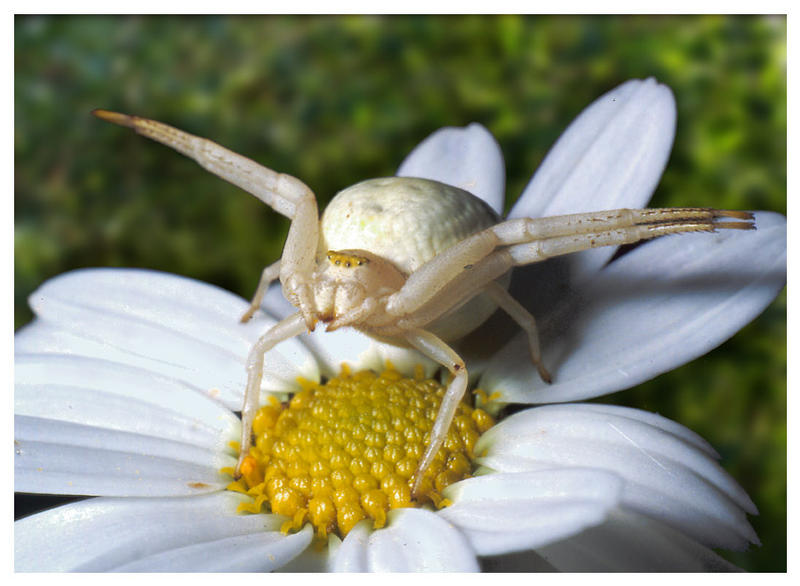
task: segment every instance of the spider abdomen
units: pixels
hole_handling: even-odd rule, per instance
[[[431,180],[405,177],[390,177],[366,180],[339,192],[327,206],[321,220],[321,234],[317,257],[322,257],[332,250],[366,250],[389,261],[407,276],[435,256],[468,236],[496,224],[501,219],[486,203],[464,190]],[[454,312],[445,315],[426,328],[451,341],[461,337],[485,321],[497,307],[486,297],[479,295]]]
[[[390,177],[363,181],[339,192],[327,206],[321,220],[320,254],[331,250],[367,250],[389,260],[403,272],[409,274],[437,254],[470,235],[497,223],[500,217],[481,200],[466,191],[431,180],[401,177]]]

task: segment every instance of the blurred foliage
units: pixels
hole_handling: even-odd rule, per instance
[[[390,175],[413,146],[438,127],[479,121],[491,130],[505,150],[510,206],[552,143],[576,114],[596,97],[629,78],[654,76],[674,89],[678,106],[678,128],[673,156],[652,202],[658,205],[698,205],[786,212],[786,22],[784,17],[663,16],[537,17],[498,16],[430,17],[166,17],[34,16],[15,18],[15,319],[18,328],[32,318],[25,299],[43,281],[64,271],[87,266],[136,266],[180,273],[250,296],[263,266],[278,257],[288,223],[255,199],[200,170],[194,163],[89,115],[93,108],[115,109],[154,118],[212,139],[273,168],[302,178],[317,194],[322,205],[339,190],[364,178]],[[723,464],[750,493],[762,513],[752,521],[764,545],[744,554],[724,554],[745,569],[777,572],[786,569],[786,300],[785,293],[757,320],[716,351],[690,365],[609,399],[659,412],[696,430],[720,450]]]

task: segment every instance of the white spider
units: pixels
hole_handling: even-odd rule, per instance
[[[467,373],[463,359],[447,344],[472,331],[500,307],[527,333],[531,358],[543,380],[550,382],[550,375],[541,363],[538,336],[534,319],[507,291],[511,268],[595,247],[627,244],[679,232],[754,228],[752,213],[698,208],[626,209],[540,218],[520,218],[500,222],[496,214],[481,200],[466,191],[431,180],[399,177],[366,180],[340,192],[330,203],[320,222],[314,193],[297,178],[275,172],[212,142],[152,120],[96,109],[95,116],[131,128],[196,160],[203,168],[244,189],[292,221],[281,259],[265,268],[248,311],[240,318],[246,322],[259,307],[269,284],[279,278],[284,295],[299,310],[269,329],[252,347],[247,360],[248,379],[243,403],[241,451],[237,471],[251,444],[252,421],[257,409],[265,353],[282,341],[314,328],[321,320],[329,331],[348,325],[374,337],[390,339],[413,347],[448,369],[452,376],[432,429],[430,440],[415,472],[412,493],[416,495],[423,476],[444,441],[455,411],[467,387]]]

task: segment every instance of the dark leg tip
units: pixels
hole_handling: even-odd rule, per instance
[[[552,384],[552,377],[548,371],[547,371],[543,365],[539,364],[538,363],[537,368],[539,375],[544,382],[548,384]]]

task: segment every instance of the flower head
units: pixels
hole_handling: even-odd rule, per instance
[[[527,409],[500,421],[475,443],[472,477],[440,486],[443,508],[391,508],[384,519],[356,519],[348,531],[327,535],[326,548],[311,547],[316,529],[302,515],[298,523],[272,512],[236,513],[252,497],[227,490],[240,424],[234,412],[240,408],[248,349],[263,331],[288,311],[277,290],[268,293],[263,310],[246,326],[236,322],[248,303],[216,287],[151,271],[98,269],[72,272],[47,282],[29,298],[38,318],[16,335],[15,478],[17,491],[96,496],[17,521],[15,535],[18,570],[271,570],[275,569],[388,570],[472,570],[501,561],[505,569],[729,569],[710,547],[741,549],[759,541],[745,517],[757,511],[743,490],[717,464],[718,455],[704,440],[674,422],[638,410],[594,404],[552,405]],[[556,376],[551,386],[541,383],[521,341],[513,338],[493,355],[468,362],[491,404],[565,402],[625,389],[709,351],[757,315],[781,289],[785,276],[785,218],[759,211],[757,232],[675,236],[646,244],[608,263],[614,250],[598,249],[524,271],[514,289],[540,322],[545,361]],[[543,215],[646,204],[666,163],[674,128],[674,103],[669,89],[649,81],[630,81],[597,100],[570,126],[543,163],[509,215]],[[344,363],[353,371],[384,371],[387,363],[416,381],[433,374],[436,366],[414,353],[345,329],[330,333],[317,332],[284,342],[266,355],[262,403],[302,391],[298,378],[314,382],[339,375]],[[398,174],[432,178],[471,190],[499,211],[503,201],[504,173],[499,147],[483,126],[442,130],[425,140],[402,164]]]

